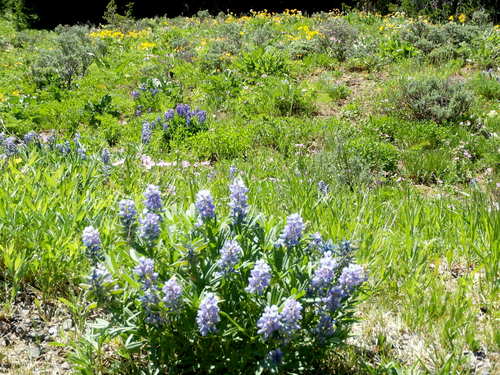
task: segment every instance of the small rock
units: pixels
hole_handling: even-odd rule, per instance
[[[32,358],[38,358],[41,354],[41,350],[39,346],[35,345],[29,347],[29,356]]]
[[[62,323],[62,327],[64,330],[68,330],[72,328],[73,324],[71,319],[67,319]]]

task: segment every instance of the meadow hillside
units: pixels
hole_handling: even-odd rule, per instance
[[[25,374],[137,374],[273,374],[492,374],[500,372],[498,316],[499,238],[500,29],[483,11],[451,15],[445,23],[434,23],[425,17],[411,18],[402,13],[326,12],[305,16],[294,9],[281,13],[253,12],[246,16],[200,12],[194,17],[136,19],[111,13],[102,26],[60,26],[53,30],[17,30],[9,20],[0,20],[0,373]]]

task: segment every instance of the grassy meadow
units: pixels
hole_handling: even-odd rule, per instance
[[[20,374],[52,373],[225,373],[438,374],[492,374],[500,372],[499,290],[500,220],[499,210],[500,30],[482,13],[452,15],[446,23],[436,24],[424,18],[413,19],[399,13],[384,16],[356,11],[322,13],[306,16],[295,10],[277,14],[256,11],[247,16],[223,15],[133,20],[118,15],[99,27],[61,26],[52,31],[15,29],[8,20],[0,20],[0,332],[0,372]],[[243,277],[248,275],[257,252],[277,261],[270,266],[281,270],[267,296],[269,304],[280,304],[282,290],[306,304],[308,293],[298,280],[307,269],[306,235],[290,252],[290,265],[284,267],[273,245],[290,214],[300,213],[307,233],[319,232],[324,239],[352,242],[354,261],[366,269],[368,278],[353,299],[351,315],[341,315],[351,329],[318,355],[317,363],[303,367],[285,360],[284,368],[264,366],[250,372],[243,367],[183,367],[170,359],[149,358],[149,345],[169,346],[169,341],[148,342],[152,328],[134,326],[140,310],[132,295],[141,289],[130,272],[141,254],[155,260],[162,280],[174,273],[187,284],[187,247],[200,254],[219,250],[222,237],[236,232],[250,263],[236,266]],[[134,240],[123,234],[118,205],[125,198],[138,202],[140,213],[145,190],[150,183],[160,188],[163,205],[159,236],[153,244]],[[248,189],[249,216],[260,229],[235,229],[223,218],[202,234],[196,220],[198,191],[206,189],[212,194],[218,219],[231,216],[229,186],[237,175]],[[86,284],[94,265],[82,242],[82,233],[88,225],[98,229],[106,267],[117,281],[112,304],[102,306]],[[215,332],[238,343],[247,333],[257,359],[262,341],[249,332],[256,322],[238,322],[239,308],[257,312],[256,305],[246,300],[231,305],[230,286],[216,277],[205,285],[224,290],[227,310],[220,323],[229,328]],[[51,337],[12,334],[22,308],[38,318],[38,329],[66,316],[71,329],[56,326]],[[215,344],[201,341],[198,358]],[[39,353],[19,349],[19,345],[38,348]],[[192,303],[197,306],[199,294],[193,292]]]

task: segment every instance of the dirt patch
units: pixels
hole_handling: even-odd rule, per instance
[[[52,345],[55,342],[62,342],[62,336],[73,329],[73,324],[71,318],[61,305],[42,306],[34,303],[36,296],[31,295],[17,300],[16,303],[0,312],[0,374],[67,374],[70,370],[70,364],[65,361],[66,348]]]

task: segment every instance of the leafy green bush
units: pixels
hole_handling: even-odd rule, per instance
[[[458,121],[464,118],[468,113],[474,99],[463,83],[451,78],[445,79],[434,77],[426,77],[424,78],[401,79],[399,86],[399,90],[393,94],[394,105],[397,111],[411,119],[420,120],[431,120],[441,124],[448,122]]]
[[[400,154],[398,149],[393,145],[389,143],[379,141],[364,137],[365,138],[356,138],[347,142],[346,146],[353,155],[357,155],[363,162],[366,165],[373,171],[381,171],[394,173],[397,169],[397,164]]]
[[[272,114],[280,116],[302,116],[314,113],[315,109],[314,98],[315,93],[311,90],[303,89],[293,79],[282,79],[275,77],[269,77],[262,79],[259,84],[250,89],[245,93],[241,92],[241,100],[239,107],[242,113],[246,113],[252,115],[256,113],[261,114]]]
[[[235,63],[241,73],[246,75],[253,80],[259,78],[263,75],[268,75],[283,76],[287,74],[289,69],[285,57],[279,51],[273,50],[265,50],[262,48],[258,48],[248,53],[244,53]]]
[[[351,92],[350,90],[346,85],[342,84],[333,84],[335,85],[328,86],[324,89],[328,95],[332,100],[337,101],[345,99],[349,96]]]
[[[471,87],[479,94],[490,100],[500,100],[500,75],[496,74],[492,71],[487,71],[478,73],[470,82]]]
[[[91,39],[88,35],[89,31],[88,27],[80,26],[75,26],[71,27],[57,27],[58,36],[56,36],[55,45],[54,49],[40,50],[38,58],[31,64],[31,77],[39,89],[52,84],[62,88],[69,89],[73,87],[76,79],[85,75],[89,67],[94,61],[98,61],[105,54],[106,50],[105,44]]]

